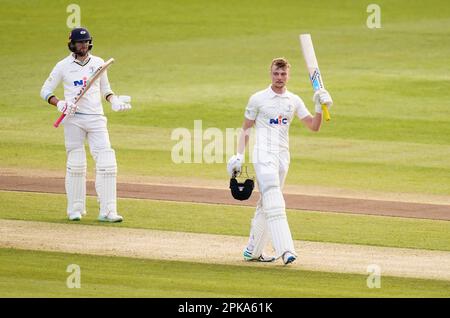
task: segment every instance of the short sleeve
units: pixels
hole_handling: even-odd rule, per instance
[[[302,119],[308,116],[312,116],[311,114],[306,107],[303,101],[300,97],[296,95],[294,99],[295,103],[296,111],[297,116],[301,119]]]
[[[251,96],[248,102],[247,106],[245,110],[245,117],[250,120],[255,120],[257,116],[258,112],[258,104],[257,100],[254,95],[252,96]]]

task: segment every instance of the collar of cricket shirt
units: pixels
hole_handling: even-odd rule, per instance
[[[288,92],[286,87],[286,89],[284,93],[283,94],[279,94],[273,91],[272,86],[273,85],[269,85],[268,90],[269,98],[272,98],[277,96],[283,98],[288,98],[287,92]]]
[[[81,66],[85,66],[90,61],[91,57],[90,53],[87,53],[87,58],[83,61],[78,60],[75,56],[76,56],[75,53],[71,53],[72,61],[73,62]]]

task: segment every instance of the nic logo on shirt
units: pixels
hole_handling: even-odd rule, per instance
[[[282,125],[286,125],[288,124],[288,120],[287,118],[283,118],[280,114],[276,119],[271,118],[269,122],[269,124]]]
[[[81,80],[75,80],[73,83],[75,87],[80,86],[85,86],[87,81],[87,77],[83,77],[83,79]]]

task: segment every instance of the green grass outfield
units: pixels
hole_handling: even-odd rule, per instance
[[[210,265],[184,262],[131,259],[130,258],[97,256],[4,249],[0,249],[0,297],[450,297],[450,282],[382,276],[380,289],[369,289],[366,284],[367,277],[362,275],[330,273],[292,270],[288,268],[255,268],[240,266]],[[80,266],[81,278],[81,288],[77,289],[66,288],[66,281],[69,275],[66,271],[69,264],[76,264]]]
[[[434,250],[450,251],[450,222],[446,221],[388,217],[290,210],[288,216],[291,229],[294,239],[311,241],[374,245],[380,246],[416,248]],[[248,236],[250,221],[254,212],[254,208],[208,204],[198,204],[132,199],[119,199],[119,211],[124,216],[125,222],[118,224],[105,224],[105,226],[140,228],[187,232]],[[27,220],[62,223],[72,223],[66,219],[65,210],[65,196],[57,194],[43,194],[0,191],[0,219],[6,219]],[[95,197],[88,197],[88,215],[79,223],[94,225],[104,225],[96,221],[98,207]]]
[[[280,4],[269,0],[257,1],[135,1],[131,4],[121,1],[80,1],[82,24],[89,28],[94,38],[94,54],[117,59],[108,74],[116,93],[132,95],[134,109],[126,114],[113,113],[106,107],[112,143],[117,152],[120,174],[132,176],[140,175],[226,179],[225,164],[172,164],[171,149],[175,142],[170,139],[171,131],[177,127],[193,128],[194,119],[203,119],[203,127],[235,128],[240,126],[248,96],[268,85],[267,66],[273,57],[286,56],[293,66],[289,88],[300,95],[312,111],[311,90],[299,47],[298,34],[305,31],[312,34],[324,80],[334,99],[333,121],[325,125],[319,134],[308,133],[296,120],[291,129],[292,163],[287,183],[355,189],[450,195],[450,160],[450,109],[447,102],[450,98],[449,83],[450,66],[448,62],[450,23],[450,7],[445,0],[413,1],[376,1],[381,8],[382,28],[373,30],[366,27],[368,1],[324,1],[313,3],[307,1],[287,0]],[[39,98],[40,87],[55,63],[67,55],[66,1],[20,1],[4,0],[0,14],[0,61],[2,88],[0,103],[0,168],[28,168],[64,171],[65,159],[62,129],[55,130],[51,124],[59,114]]]

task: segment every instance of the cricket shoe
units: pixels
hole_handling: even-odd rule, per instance
[[[263,255],[263,254],[256,258],[253,257],[251,252],[246,249],[244,249],[243,256],[245,261],[249,261],[266,262],[271,262],[275,261],[275,257]]]
[[[81,213],[79,212],[75,212],[73,213],[69,213],[68,215],[68,219],[71,221],[80,221],[82,217]]]
[[[296,256],[293,254],[289,252],[285,252],[283,255],[283,261],[285,265],[287,265],[295,261],[296,260]]]
[[[115,223],[122,222],[124,218],[116,213],[109,213],[105,215],[100,214],[98,218],[98,221],[103,222],[108,222]]]

